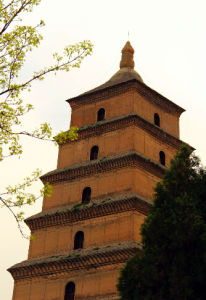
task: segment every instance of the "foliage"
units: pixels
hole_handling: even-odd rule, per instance
[[[33,82],[44,79],[45,75],[52,73],[56,74],[57,71],[68,71],[73,68],[79,68],[82,61],[87,55],[91,55],[92,51],[92,45],[90,41],[85,41],[65,47],[62,54],[54,53],[53,55],[54,63],[50,66],[48,66],[41,70],[34,72],[32,76],[24,80],[21,75],[21,71],[29,52],[39,45],[43,37],[39,32],[40,28],[46,24],[41,20],[36,26],[24,25],[22,19],[25,13],[32,13],[33,8],[40,4],[41,0],[0,0],[0,161],[12,156],[19,156],[23,153],[20,137],[25,136],[44,140],[46,139],[51,140],[52,131],[50,125],[46,123],[40,125],[39,128],[32,131],[27,131],[25,127],[22,131],[23,116],[33,109],[33,105],[24,103],[22,97],[22,91],[29,91]],[[37,170],[22,183],[14,187],[8,187],[0,193],[0,200],[3,206],[6,206],[12,213],[16,219],[19,227],[23,216],[23,211],[17,213],[12,209],[16,207],[21,207],[26,204],[31,204],[36,201],[36,197],[32,194],[25,192],[25,189],[30,186],[31,182],[36,181],[40,175],[39,170]],[[59,143],[65,142],[66,139],[76,140],[78,135],[77,128],[72,128],[66,133],[59,134],[55,140]],[[41,193],[48,192],[48,185]]]
[[[65,142],[69,140],[74,141],[78,139],[78,127],[72,126],[69,131],[63,132],[65,131],[60,132],[59,134],[54,137],[54,139],[58,144],[62,144],[67,143]]]
[[[206,267],[206,170],[201,166],[198,158],[191,154],[191,149],[184,145],[171,163],[171,167],[167,170],[162,182],[158,183],[155,189],[154,201],[149,214],[142,227],[142,252],[136,255],[127,262],[126,266],[122,269],[118,284],[118,288],[122,299],[133,299],[184,300],[201,300],[205,299],[205,291],[204,291]]]

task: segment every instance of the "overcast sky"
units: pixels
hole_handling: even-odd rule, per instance
[[[44,38],[40,47],[29,56],[22,73],[25,79],[33,71],[41,68],[52,62],[51,58],[53,52],[61,50],[64,46],[86,39],[90,39],[94,45],[94,52],[92,56],[85,59],[80,69],[54,76],[50,75],[44,81],[34,84],[31,92],[24,95],[25,101],[34,105],[36,109],[26,117],[25,123],[28,128],[33,128],[46,121],[50,122],[55,132],[68,129],[70,120],[70,109],[65,100],[97,86],[108,80],[119,68],[121,50],[128,38],[129,31],[130,41],[135,51],[135,69],[141,76],[146,84],[180,106],[186,109],[180,120],[180,138],[195,147],[202,161],[206,166],[206,143],[205,139],[206,125],[206,91],[205,87],[206,53],[206,7],[205,0],[126,0],[106,0],[102,1],[92,0],[77,0],[73,1],[65,0],[56,1],[42,0],[41,4],[25,21],[34,24],[41,19],[45,20],[46,26],[42,31]],[[9,159],[0,164],[1,171],[0,192],[6,184],[17,183],[38,167],[42,169],[44,173],[56,167],[58,149],[51,142],[38,142],[26,137],[24,141],[24,154],[22,159]],[[11,300],[13,287],[13,279],[5,269],[27,258],[28,242],[22,238],[12,217],[5,209],[0,209],[0,221],[1,225],[0,238],[0,276],[1,280],[0,299],[5,300]],[[26,216],[35,214],[41,210],[41,201],[27,211]],[[41,185],[39,182],[33,190],[37,193]]]

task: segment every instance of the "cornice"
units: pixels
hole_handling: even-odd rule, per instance
[[[151,202],[141,196],[134,194],[126,194],[118,196],[111,198],[105,198],[100,201],[96,202],[91,202],[85,205],[80,203],[72,207],[68,205],[51,211],[43,211],[31,217],[26,219],[25,222],[29,227],[32,231],[35,230],[47,227],[69,224],[92,218],[96,218],[108,215],[121,213],[127,211],[137,211],[145,215],[148,215]]]
[[[138,242],[131,241],[133,242],[121,243],[110,246],[105,246],[100,248],[88,249],[75,250],[71,253],[63,255],[40,258],[41,259],[33,259],[27,260],[15,265],[8,269],[11,274],[15,280],[24,279],[33,277],[46,276],[53,276],[64,273],[68,273],[72,271],[78,270],[87,270],[95,268],[99,268],[103,266],[124,263],[138,251],[141,251],[141,244]]]
[[[66,100],[70,105],[73,108],[71,109],[75,109],[81,106],[82,105],[88,104],[96,102],[116,96],[120,95],[129,91],[135,90],[134,89],[134,85],[132,81],[129,82],[118,84],[114,86],[105,88],[105,89],[86,94],[82,94],[76,97]]]
[[[143,83],[135,79],[133,79],[109,87],[89,93],[85,93],[67,100],[66,101],[71,105],[72,109],[76,109],[82,105],[88,104],[96,102],[116,96],[120,95],[129,91],[135,91],[142,95],[147,101],[160,107],[168,112],[177,114],[178,115],[185,111],[185,110],[165,97],[160,94]]]
[[[89,296],[88,295],[86,300],[109,300],[107,299],[112,300],[119,300],[119,296],[117,291],[116,293],[110,293],[102,295]],[[85,300],[85,296],[78,296],[74,299],[77,300]]]
[[[127,152],[113,155],[98,159],[82,163],[77,165],[59,169],[50,172],[40,177],[40,178],[44,184],[48,182],[52,184],[59,182],[68,181],[72,181],[77,179],[111,171],[127,167],[134,168],[140,168],[146,170],[151,173],[160,178],[162,178],[164,174],[166,168],[160,164],[142,155],[134,150],[132,150]]]
[[[163,129],[157,126],[142,118],[138,115],[132,112],[131,114],[112,119],[108,120],[101,121],[96,123],[87,125],[79,128],[78,135],[78,140],[74,142],[74,141],[69,140],[65,143],[78,143],[80,140],[89,138],[94,136],[98,136],[105,133],[125,128],[131,126],[135,126],[139,127],[147,132],[154,137],[171,146],[179,150],[180,146],[183,142],[177,138],[163,130]]]
[[[136,91],[142,95],[145,99],[154,104],[155,104],[163,109],[168,112],[177,114],[179,117],[185,110],[185,109],[176,104],[162,95],[145,84],[141,82],[138,81],[136,85]]]

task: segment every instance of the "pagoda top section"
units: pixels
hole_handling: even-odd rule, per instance
[[[137,89],[140,93],[140,91],[146,95],[150,98],[153,103],[154,97],[157,98],[161,105],[169,107],[175,112],[176,112],[180,115],[181,113],[185,111],[184,109],[168,99],[157,92],[145,84],[143,80],[139,74],[134,70],[135,63],[134,62],[134,50],[129,41],[127,41],[122,50],[122,54],[120,64],[120,68],[108,81],[101,85],[97,87],[72,98],[68,99],[67,102],[72,106],[73,104],[88,98],[94,97],[98,94],[103,92],[106,90],[110,90],[118,88],[124,85],[124,86],[132,82],[134,82]]]
[[[108,81],[103,84],[99,86],[80,95],[80,96],[85,95],[102,90],[128,81],[133,80],[137,80],[143,83],[143,81],[141,77],[134,69],[134,58],[133,60],[134,54],[134,50],[129,41],[127,41],[122,50],[122,55],[120,63],[120,68]]]

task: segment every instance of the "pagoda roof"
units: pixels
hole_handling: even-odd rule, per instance
[[[105,90],[120,86],[127,83],[134,82],[138,83],[138,91],[142,89],[148,96],[153,96],[150,101],[154,100],[154,96],[158,97],[162,103],[161,105],[165,105],[169,106],[180,114],[186,110],[176,104],[148,86],[144,83],[141,77],[134,69],[134,62],[133,58],[134,50],[131,45],[129,41],[125,45],[122,50],[122,58],[120,62],[120,69],[107,81],[103,84],[97,87],[92,89],[72,98],[65,100],[72,105],[73,103],[86,98],[89,96],[95,95]]]
[[[123,83],[133,80],[136,80],[142,83],[144,83],[143,82],[140,76],[134,69],[128,68],[125,67],[117,71],[108,81],[101,85],[82,94],[78,96],[77,97],[85,95],[102,90],[103,90],[110,87]]]

